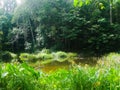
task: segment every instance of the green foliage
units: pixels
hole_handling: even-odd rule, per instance
[[[86,4],[88,4],[92,1],[90,0],[74,0],[74,6],[76,7],[80,7]]]
[[[59,57],[58,58],[62,59],[63,57],[63,59],[67,57],[67,53],[60,51],[55,54]]]
[[[2,44],[1,46],[2,42],[1,44],[3,32],[1,30],[0,32],[0,51],[2,48]]]
[[[68,89],[69,90],[94,90],[92,89],[103,90],[115,90],[113,89],[119,90],[120,88],[120,77],[119,73],[120,73],[119,59],[117,59],[115,58],[120,56],[119,55],[114,53],[113,55],[113,53],[103,57],[98,63],[96,66],[92,67],[91,67],[87,65],[83,66],[77,65],[79,66],[74,66],[72,69],[68,70],[58,70],[55,72],[48,74],[41,71],[38,72],[31,67],[25,64],[26,63],[20,64],[15,64],[17,65],[9,64],[4,64],[0,65],[0,89],[6,89],[4,90],[10,89],[14,90],[18,89],[27,90],[64,90]],[[114,60],[110,60],[111,57]],[[109,59],[107,58],[108,56],[109,58]]]
[[[91,51],[95,53],[101,53],[115,51],[119,50],[120,48],[118,43],[120,42],[120,17],[119,11],[120,7],[120,1],[118,0],[106,0],[73,0],[60,0],[24,0],[21,5],[18,6],[14,6],[13,3],[16,5],[15,1],[10,2],[6,1],[5,2],[7,6],[3,7],[3,9],[0,9],[0,29],[3,33],[2,40],[0,40],[3,43],[0,46],[3,51],[7,50],[15,52],[22,52],[26,51],[31,53],[42,48],[48,48],[60,50],[71,51]],[[10,12],[7,13],[8,8],[10,8]]]
[[[9,31],[12,27],[11,22],[12,15],[8,14],[6,14],[2,15],[4,14],[0,15],[0,31],[2,34],[2,40],[1,39],[0,41],[1,42],[2,42],[2,48],[0,49],[5,50],[6,50],[7,44],[8,40],[9,42],[8,35]],[[0,34],[0,40],[1,38],[1,36]],[[8,48],[7,48],[8,50],[10,49]]]
[[[110,53],[106,55],[102,58],[109,61],[108,63],[112,64],[116,64],[115,63],[117,64],[120,63],[119,57],[120,59],[120,54],[118,53]]]
[[[26,62],[26,61],[35,62],[36,60],[36,56],[33,54],[25,53],[21,53],[19,57],[21,61]]]
[[[40,53],[38,54],[37,55],[37,59],[40,60],[48,60],[53,59],[53,56],[50,54],[44,53]]]
[[[120,28],[118,24],[117,23],[119,22],[117,22],[114,24],[110,25],[108,16],[110,15],[104,14],[108,9],[109,8],[103,8],[105,9],[101,10],[101,7],[97,7],[95,3],[92,3],[95,1],[91,1],[91,3],[80,6],[82,7],[77,7],[73,9],[67,14],[66,23],[66,27],[63,34],[62,35],[64,39],[65,37],[65,42],[70,43],[63,46],[67,47],[65,48],[76,50],[74,49],[79,49],[84,51],[85,50],[89,50],[94,52],[95,53],[103,53],[112,51],[116,51],[120,49],[118,44],[117,43],[119,42],[118,37],[119,39]],[[104,5],[109,6],[109,2],[108,4],[107,1],[101,1],[103,0],[99,1]],[[113,47],[111,46],[115,46],[115,48]]]
[[[13,63],[15,60],[16,62],[18,58],[17,54],[15,54],[11,52],[9,52],[12,58]]]
[[[11,52],[6,51],[2,51],[0,54],[0,58],[1,60],[0,61],[5,62],[16,62],[18,59],[17,55]]]
[[[1,57],[3,62],[9,62],[13,59],[12,58],[11,54],[7,51],[4,52],[3,51]]]
[[[72,61],[77,59],[78,58],[78,54],[76,53],[68,53],[61,51],[57,51],[59,52],[52,53],[52,54],[54,58],[52,59],[59,61],[60,62],[69,61],[73,60]]]
[[[49,54],[51,53],[50,49],[43,49],[39,52]]]
[[[76,53],[67,53],[68,57],[70,60],[74,58],[74,59],[78,57],[78,54]]]
[[[48,49],[44,49],[39,52],[33,54],[27,53],[21,53],[19,57],[21,61],[26,62],[26,61],[29,62],[37,62],[35,61],[45,62],[50,61],[51,62],[58,61],[62,62],[72,60],[76,60],[78,58],[78,54],[76,53],[69,53],[61,51],[53,52],[52,52]]]
[[[38,80],[38,77],[41,78],[38,76],[43,75],[39,73],[29,66],[25,64],[19,65],[6,64],[3,68],[1,64],[0,67],[0,89],[11,90],[11,89],[13,90],[17,90],[19,89],[24,90],[22,89],[27,90],[39,90],[39,86],[40,86],[37,80]]]
[[[21,53],[19,57],[21,61],[22,60],[24,61],[28,60],[28,56],[31,56],[27,53]]]

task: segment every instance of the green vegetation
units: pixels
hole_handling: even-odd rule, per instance
[[[3,32],[2,44],[1,49],[4,51],[9,51],[17,53],[24,52],[29,52],[31,53],[44,48],[49,48],[53,50],[75,51],[81,52],[83,51],[87,51],[102,54],[108,52],[120,51],[119,43],[120,41],[120,10],[119,12],[120,6],[120,1],[118,0],[74,0],[74,5],[72,0],[25,0],[21,4],[17,6],[12,4],[17,2],[14,0],[10,2],[9,3],[9,0],[4,2],[7,6],[0,9],[0,32]]]
[[[120,90],[120,36],[120,0],[0,0],[0,90]],[[63,70],[57,70],[58,67]],[[50,70],[53,69],[53,71]]]
[[[51,52],[51,51],[47,49],[43,49],[43,50],[39,52],[34,54],[26,53],[21,53],[19,57],[21,61],[26,62],[26,61],[29,62],[35,62],[50,63],[56,61],[60,62],[69,61],[73,60],[73,61],[77,59],[78,59],[78,54],[76,53],[68,53],[60,51],[55,52]]]
[[[1,53],[1,60],[0,61],[5,62],[12,62],[17,61],[18,58],[16,54],[6,51],[5,51]]]
[[[119,54],[118,54],[113,53],[101,58],[98,60],[98,64],[94,67],[90,67],[89,65],[82,66],[78,65],[75,65],[72,69],[68,70],[59,70],[55,72],[53,72],[49,74],[44,73],[41,71],[37,71],[35,70],[31,67],[24,63],[22,64],[7,64],[1,65],[0,70],[0,89],[3,90],[43,90],[65,90],[87,90],[119,90],[120,88],[120,61],[117,59],[114,58],[119,58],[120,56]]]

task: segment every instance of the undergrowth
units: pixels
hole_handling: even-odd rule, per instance
[[[68,70],[64,70],[62,69],[55,72],[53,72],[49,74],[43,73],[41,70],[37,71],[35,70],[31,67],[24,63],[22,64],[9,64],[11,63],[5,64],[0,64],[0,90],[120,90],[120,61],[118,57],[120,56],[120,55],[113,53],[111,54],[110,54],[101,58],[96,66],[92,67],[86,64],[85,66],[75,65],[74,65],[72,69]]]

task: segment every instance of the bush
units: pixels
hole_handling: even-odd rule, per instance
[[[50,54],[51,53],[50,49],[42,49],[41,52],[42,53]]]
[[[5,51],[4,53],[3,51],[1,57],[3,62],[10,62],[13,58],[10,53],[11,52]]]
[[[35,62],[37,59],[35,55],[33,54],[25,53],[21,53],[19,57],[21,59],[19,60],[26,61]]]
[[[74,60],[75,60],[78,55],[75,53],[67,53],[62,51],[52,52],[48,49],[43,49],[43,50],[38,52],[34,54],[25,53],[21,53],[19,57],[21,59],[19,60],[26,61],[30,62],[28,61],[32,62],[31,61],[33,62],[38,61],[44,61],[48,60],[53,61],[57,60],[58,61]]]
[[[56,52],[56,54],[58,58],[58,59],[62,59],[67,58],[67,53],[61,51],[57,51],[59,52]]]
[[[70,60],[77,59],[78,58],[78,54],[76,53],[69,53],[67,54],[68,56],[69,61]]]
[[[9,52],[12,58],[12,62],[14,62],[18,61],[18,56],[15,54],[11,52]]]
[[[29,55],[28,53],[21,53],[19,57],[21,59],[19,60],[25,61],[30,60],[28,59]]]
[[[75,60],[78,56],[78,54],[74,53],[68,53],[61,51],[56,52],[52,53],[52,54],[54,58],[53,59],[58,61],[62,61],[60,62],[65,61],[67,60],[67,61],[71,60]]]
[[[0,90],[39,90],[40,88],[39,89],[40,85],[38,83],[38,78],[41,78],[39,77],[40,73],[39,73],[29,66],[24,63],[25,64],[17,65],[9,64],[5,64],[3,68],[2,66],[4,65],[0,65]]]
[[[42,53],[38,53],[40,54],[36,54],[38,55],[36,56],[38,60],[46,60],[53,59],[53,58],[52,54]]]
[[[70,70],[59,70],[55,72],[49,74],[45,74],[41,71],[37,71],[32,68],[24,63],[22,64],[12,65],[14,64],[8,64],[0,65],[0,90],[102,90],[119,90],[120,88],[120,68],[119,64],[115,63],[117,61],[112,61],[108,66],[104,64],[104,68],[103,65],[103,60],[100,67],[99,65],[98,65],[94,67],[91,67],[87,65],[83,66],[75,66]],[[107,61],[109,61],[108,59]],[[114,62],[114,66],[113,64]]]

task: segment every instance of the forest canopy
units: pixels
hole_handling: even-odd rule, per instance
[[[56,50],[75,51],[79,51],[88,50],[92,51],[96,53],[100,53],[114,51],[119,51],[120,47],[120,9],[120,0],[66,0],[16,0],[0,0],[0,47],[1,51],[23,52],[23,51],[30,52],[34,52],[35,50],[39,50],[43,48],[48,48]]]

